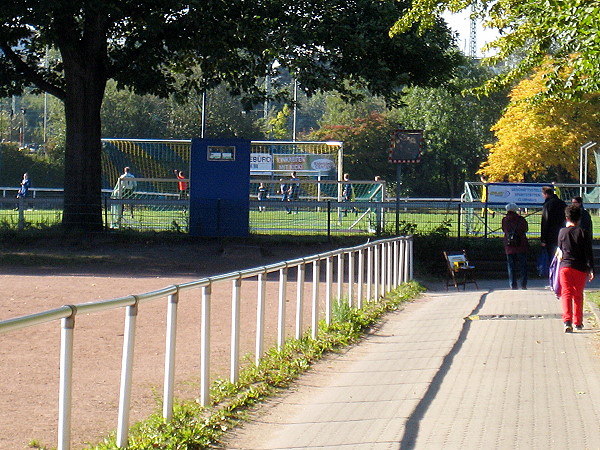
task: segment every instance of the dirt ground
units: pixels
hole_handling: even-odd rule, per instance
[[[36,313],[68,304],[77,304],[143,293],[206,277],[328,251],[334,247],[329,244],[249,244],[208,241],[171,243],[137,242],[107,243],[93,239],[82,244],[56,239],[49,242],[0,245],[0,320]],[[0,424],[0,449],[25,449],[35,441],[53,448],[57,442],[60,322],[56,322],[0,334],[0,409],[2,413]],[[124,323],[124,308],[103,312],[76,316],[74,346],[72,440],[75,449],[97,442],[116,429]],[[167,298],[140,305],[136,329],[136,350],[133,373],[134,379],[130,423],[142,420],[159,407],[162,396]],[[176,358],[176,397],[192,399],[199,397],[200,289],[184,291],[179,301]],[[212,289],[211,346],[211,377],[228,377],[231,305],[231,287],[229,283],[219,283]],[[241,354],[253,353],[256,322],[256,281],[244,281],[241,306],[242,335]],[[266,331],[267,346],[275,343],[278,283],[275,278],[267,282]],[[293,282],[287,290],[286,335],[293,336],[295,324],[296,288]],[[310,287],[305,291],[303,327],[308,327],[310,322]]]

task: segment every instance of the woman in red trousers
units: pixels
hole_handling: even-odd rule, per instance
[[[592,251],[592,238],[590,234],[579,226],[581,215],[581,210],[578,206],[570,205],[565,209],[566,227],[560,230],[558,240],[558,248],[557,252],[560,260],[560,270],[559,275],[561,291],[562,318],[564,325],[564,332],[569,333],[573,331],[573,326],[578,330],[583,329],[583,293],[586,280],[592,281],[594,277],[594,263]]]

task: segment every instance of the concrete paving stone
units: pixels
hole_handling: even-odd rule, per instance
[[[240,449],[350,448],[357,449],[455,449],[506,448],[528,449],[567,448],[600,449],[600,362],[597,323],[588,318],[584,331],[567,334],[562,332],[559,301],[538,281],[530,282],[531,289],[515,291],[505,289],[505,283],[480,281],[480,290],[432,292],[398,312],[388,315],[384,323],[359,345],[319,363],[288,391],[257,409],[250,420],[227,438],[225,448]]]

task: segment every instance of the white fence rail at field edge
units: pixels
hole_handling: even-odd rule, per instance
[[[201,289],[200,402],[204,407],[209,404],[211,288],[215,283],[232,282],[232,300],[230,358],[230,381],[237,382],[240,365],[240,302],[243,279],[258,277],[255,364],[259,363],[264,351],[265,286],[268,273],[279,272],[277,335],[277,347],[283,346],[285,338],[285,319],[287,276],[289,269],[297,269],[295,325],[295,338],[300,339],[306,330],[302,329],[303,317],[305,273],[308,266],[312,266],[311,337],[317,338],[319,318],[319,302],[320,264],[325,261],[325,322],[330,325],[333,299],[342,299],[346,295],[350,306],[361,308],[364,301],[377,300],[399,285],[413,279],[413,236],[403,236],[371,242],[357,246],[240,271],[205,278],[142,294],[74,305],[70,305],[26,316],[0,321],[0,334],[49,322],[61,320],[58,430],[58,450],[67,450],[71,448],[72,380],[75,315],[89,314],[116,308],[125,308],[125,316],[116,444],[127,448],[137,311],[145,302],[167,298],[166,346],[164,367],[163,416],[167,421],[172,418],[173,409],[178,293],[190,289]],[[333,294],[333,268],[337,263],[337,296]]]

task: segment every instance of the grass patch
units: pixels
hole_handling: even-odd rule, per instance
[[[590,291],[586,290],[585,293],[585,300],[593,303],[598,307],[600,308],[600,290],[596,290]]]
[[[165,422],[160,413],[155,413],[146,421],[136,424],[130,431],[129,450],[156,449],[185,449],[190,450],[207,448],[218,443],[225,432],[246,417],[248,408],[288,387],[296,378],[327,353],[337,351],[360,340],[371,326],[375,325],[386,312],[398,309],[402,303],[412,300],[425,289],[414,281],[400,286],[378,302],[367,302],[360,310],[350,307],[343,301],[335,304],[332,323],[329,327],[321,322],[317,339],[311,339],[308,331],[301,340],[289,339],[281,350],[271,349],[258,366],[253,365],[242,370],[238,382],[234,383],[222,379],[216,380],[211,389],[211,407],[204,408],[191,401],[177,403],[174,408],[173,420]],[[90,448],[97,450],[117,449],[114,437],[109,437],[102,443]]]

